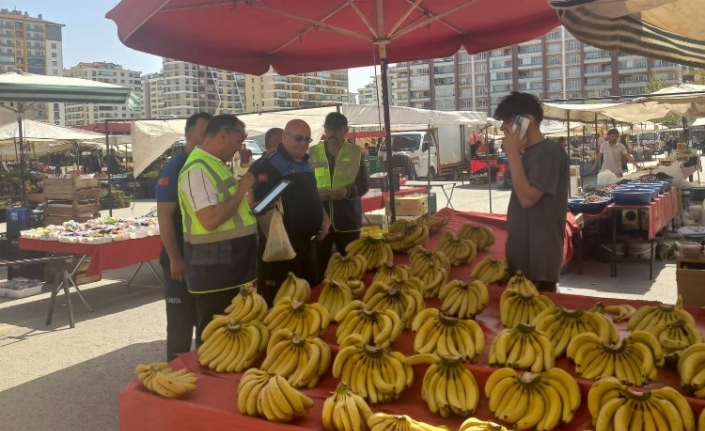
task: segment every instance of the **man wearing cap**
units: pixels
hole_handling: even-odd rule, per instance
[[[600,163],[602,160],[602,171],[609,171],[621,178],[623,175],[623,164],[628,161],[636,165],[636,161],[635,160],[624,145],[618,142],[618,139],[620,134],[617,129],[612,129],[608,131],[608,142],[604,142],[600,147],[599,152],[594,162],[593,171],[597,172]]]
[[[203,330],[216,314],[222,314],[243,284],[255,281],[257,260],[256,255],[257,246],[256,221],[250,210],[247,195],[254,182],[254,177],[247,173],[237,180],[225,163],[230,160],[246,138],[245,124],[233,115],[216,115],[207,125],[205,141],[191,152],[179,176],[179,200],[183,217],[185,274],[188,290],[194,295],[197,313],[197,345],[202,344],[201,335]]]
[[[261,161],[252,165],[249,172],[253,174],[256,180],[253,191],[255,201],[261,201],[284,179],[291,181],[290,186],[280,195],[284,212],[283,221],[289,240],[296,254],[294,258],[286,261],[264,262],[262,258],[267,239],[272,211],[268,211],[258,217],[260,231],[258,279],[257,288],[270,306],[279,288],[290,272],[308,281],[312,287],[316,285],[315,242],[324,239],[328,233],[329,221],[318,193],[313,169],[309,163],[308,149],[312,140],[310,126],[303,120],[296,119],[288,122],[282,134],[282,143],[275,152],[260,159]]]
[[[321,281],[334,248],[344,256],[346,246],[359,237],[362,222],[361,198],[369,189],[367,174],[360,147],[345,140],[348,129],[348,120],[342,113],[332,112],[327,115],[324,124],[324,134],[323,141],[309,150],[311,164],[314,170],[318,191],[331,223],[328,235],[318,244],[317,253],[318,276]]]

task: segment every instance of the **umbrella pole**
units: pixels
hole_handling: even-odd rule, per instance
[[[493,213],[492,202],[492,188],[491,173],[490,156],[490,152],[488,132],[489,128],[485,129],[485,145],[486,159],[487,167],[488,183],[489,205],[489,211],[491,215]]]
[[[23,143],[23,135],[22,112],[21,107],[18,111],[18,127],[20,147],[19,158],[20,156],[20,176],[19,174],[20,182],[20,189],[22,206],[26,207],[25,195],[24,172],[24,168]]]
[[[112,217],[113,215],[112,183],[112,174],[110,168],[110,158],[109,160],[110,152],[109,134],[108,127],[108,119],[105,122],[105,133],[106,153],[106,157],[108,157],[107,169],[108,179],[108,195],[107,200],[109,203],[109,216]],[[99,175],[100,178],[100,172]]]
[[[388,80],[388,60],[386,56],[386,46],[380,43],[380,57],[382,80],[383,104],[383,111],[386,142],[387,162],[387,167],[389,190],[390,213],[392,222],[396,221],[394,178],[394,173],[392,159],[392,151],[391,128]]]
[[[571,131],[570,124],[570,111],[568,111],[567,118],[567,134],[566,143],[567,147],[566,149],[567,155],[569,159],[569,165],[570,163],[571,155],[570,132]],[[569,196],[573,195],[572,194],[572,184],[570,172],[569,173],[568,179],[569,191]],[[581,170],[581,166],[579,164],[578,166],[579,170]]]

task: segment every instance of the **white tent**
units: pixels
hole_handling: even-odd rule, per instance
[[[621,104],[613,103],[581,104],[543,102],[542,105],[544,113],[544,118],[553,120],[566,121],[579,121],[585,123],[595,122],[597,114],[597,120],[605,120],[611,118],[604,112]]]
[[[98,133],[29,120],[22,119],[24,153],[32,157],[40,157],[50,154],[71,150],[74,142],[78,142],[84,145],[99,148],[101,140],[104,140],[104,135]],[[12,161],[17,160],[20,138],[18,122],[14,121],[0,126],[0,158],[4,161]]]
[[[350,126],[380,126],[381,110],[375,105],[364,105],[342,104],[342,105],[261,113],[242,114],[237,116],[246,124],[249,135],[254,136],[263,134],[272,127],[284,127],[289,120],[298,119],[306,121],[311,127],[314,141],[318,140],[322,134],[325,116],[329,113],[337,110],[346,116]],[[185,119],[178,120],[146,120],[134,122],[132,129],[134,168],[134,175],[137,176],[176,141],[184,137]],[[429,125],[460,124],[482,126],[486,124],[486,115],[478,112],[457,111],[445,112],[393,106],[390,110],[391,124],[418,124]]]
[[[674,114],[681,117],[695,118],[705,115],[705,86],[692,84],[681,83],[673,86],[667,87],[639,98],[626,102],[605,110],[604,114],[621,121],[637,123],[643,121],[662,118],[670,114]]]

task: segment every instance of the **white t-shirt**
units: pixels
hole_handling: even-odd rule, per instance
[[[603,161],[602,170],[608,170],[618,176],[621,176],[623,172],[622,165],[622,156],[628,154],[627,150],[624,145],[618,142],[616,145],[612,146],[608,142],[604,142],[600,148],[600,152],[603,156]]]
[[[216,188],[210,181],[202,169],[198,167],[193,167],[187,174],[187,178],[179,184],[184,188],[185,195],[194,211],[198,211],[204,208],[218,204],[218,196]],[[223,161],[205,152],[206,156],[211,157],[221,163]],[[203,151],[199,149],[193,149],[195,150]]]

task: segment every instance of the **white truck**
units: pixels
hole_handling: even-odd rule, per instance
[[[462,172],[468,168],[468,154],[469,148],[467,144],[468,134],[468,128],[464,125],[442,125],[437,127],[392,132],[393,166],[399,171],[403,169],[403,173],[410,179],[430,177],[431,178],[442,177],[457,180]]]

